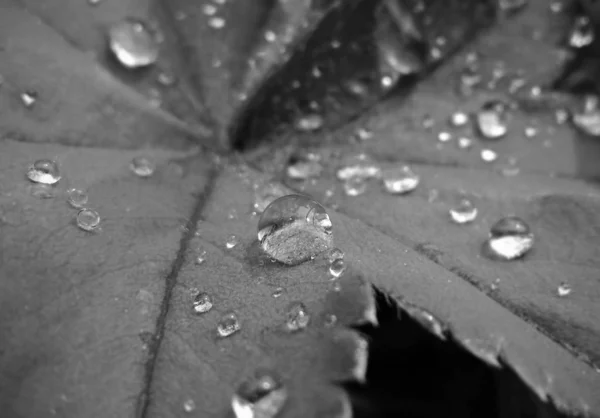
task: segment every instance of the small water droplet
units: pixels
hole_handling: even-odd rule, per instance
[[[233,208],[229,210],[227,214],[227,218],[230,220],[234,220],[238,219],[238,214],[236,209],[234,208]]]
[[[464,224],[472,222],[477,218],[478,210],[470,200],[466,199],[462,199],[457,206],[453,207],[449,211],[450,216],[453,222],[459,224]]]
[[[305,180],[312,177],[317,177],[322,173],[323,168],[318,158],[318,155],[309,153],[301,156],[294,156],[287,167],[286,172],[287,176],[291,179],[298,180]]]
[[[341,291],[341,284],[338,279],[334,279],[332,282],[331,287],[331,289],[333,292],[337,292]]]
[[[348,196],[354,197],[362,194],[366,192],[367,187],[367,183],[364,177],[353,177],[344,181],[343,185],[344,193]]]
[[[529,126],[524,129],[524,133],[527,138],[531,138],[535,137],[538,133],[538,132],[537,128]]]
[[[207,253],[206,251],[202,251],[196,258],[195,262],[197,265],[201,265],[202,264],[206,261],[206,257]]]
[[[151,176],[154,172],[156,167],[152,161],[147,158],[138,156],[138,157],[133,158],[130,164],[130,168],[132,172],[136,175],[140,177],[147,177]]]
[[[560,284],[557,289],[557,293],[559,297],[564,297],[569,295],[572,291],[572,289],[570,285],[564,282]]]
[[[35,183],[37,183],[49,185],[53,185],[59,182],[61,178],[61,176],[58,165],[55,161],[48,159],[39,159],[34,162],[28,169],[26,175],[29,180]]]
[[[477,128],[481,135],[486,139],[498,139],[506,135],[508,128],[508,110],[505,103],[497,100],[493,100],[485,103],[477,114]]]
[[[573,26],[569,39],[569,45],[574,48],[582,48],[591,44],[594,40],[594,28],[587,16],[581,16],[576,19]]]
[[[344,259],[345,254],[344,253],[341,249],[337,248],[334,248],[328,252],[327,257],[330,263],[331,263],[336,260],[340,259]]]
[[[267,42],[275,42],[276,40],[276,34],[272,31],[269,30],[265,32],[264,37]]]
[[[451,140],[452,139],[452,135],[448,132],[444,131],[440,132],[439,132],[437,137],[438,141],[443,142],[447,142]]]
[[[460,137],[457,141],[457,145],[459,149],[467,149],[471,148],[473,144],[473,140],[467,137]]]
[[[345,159],[341,167],[337,170],[336,175],[339,180],[346,181],[352,178],[357,178],[357,177],[365,179],[367,178],[378,177],[381,175],[381,169],[367,154],[359,154],[357,155],[352,155]]]
[[[258,370],[253,376],[242,383],[238,388],[232,398],[232,408],[236,418],[275,418],[279,413],[283,407],[288,397],[287,391],[276,375],[270,371],[266,370]]]
[[[308,325],[310,321],[310,316],[304,304],[300,302],[293,302],[289,307],[286,315],[286,319],[285,326],[288,331],[293,332],[299,331],[305,329]]]
[[[306,261],[327,250],[331,247],[333,241],[332,232],[332,224],[324,207],[307,197],[299,195],[288,195],[275,200],[265,209],[258,223],[258,238],[261,248],[271,257],[276,260],[289,265],[294,265]]]
[[[225,244],[227,249],[233,249],[238,243],[238,239],[236,235],[230,235],[227,239]]]
[[[110,27],[108,35],[110,49],[121,65],[129,69],[133,69],[148,66],[153,64],[158,60],[159,49],[155,40],[144,23],[136,19],[128,18]]]
[[[366,96],[368,93],[368,87],[363,83],[357,80],[346,80],[343,84],[344,89],[355,96],[362,97]]]
[[[406,194],[416,189],[420,182],[420,177],[412,171],[410,167],[406,165],[402,166],[385,169],[382,174],[384,187],[387,192],[391,194]]]
[[[569,113],[566,109],[562,108],[556,110],[554,116],[555,122],[559,125],[566,123],[569,117]]]
[[[332,261],[329,267],[329,273],[334,279],[339,277],[342,275],[346,268],[343,258],[339,258]]]
[[[323,126],[324,120],[322,116],[318,114],[314,113],[312,114],[304,115],[300,117],[296,120],[295,126],[297,130],[304,132],[310,132],[315,131],[319,129]]]
[[[515,216],[510,216],[499,220],[491,227],[487,244],[490,257],[502,260],[515,260],[525,255],[533,246],[534,240],[534,236],[531,232],[529,227],[522,219]]]
[[[183,404],[183,408],[186,413],[189,413],[193,412],[196,408],[196,404],[195,404],[194,400],[190,399],[186,399]]]
[[[492,162],[496,160],[498,156],[496,152],[492,150],[488,149],[482,149],[480,153],[481,159],[486,162]]]
[[[476,65],[472,64],[473,65],[467,65],[462,71],[460,75],[458,91],[464,96],[471,95],[475,87],[481,83],[482,77],[479,73]]]
[[[455,127],[461,127],[466,125],[469,121],[469,115],[464,112],[456,112],[451,115],[450,122],[450,124]]]
[[[101,219],[99,215],[96,211],[89,209],[83,209],[78,212],[76,219],[77,226],[81,229],[89,232],[93,231],[99,227]]]
[[[38,97],[37,93],[32,91],[29,91],[22,93],[20,97],[23,104],[28,109],[33,107],[37,101]]]
[[[355,135],[360,141],[364,141],[369,139],[373,137],[373,132],[370,130],[366,128],[358,128],[356,131]]]
[[[75,208],[79,209],[83,207],[87,204],[88,200],[88,195],[83,191],[79,189],[74,188],[67,190],[68,197],[67,201],[69,205]]]
[[[225,19],[221,17],[215,16],[214,16],[209,19],[208,24],[211,28],[216,29],[221,29],[225,27],[226,23]]]
[[[283,295],[284,291],[284,290],[282,287],[278,287],[273,291],[271,296],[274,298],[278,298]]]
[[[213,306],[212,298],[208,293],[204,292],[200,292],[194,297],[193,304],[193,312],[196,314],[202,314],[207,312],[211,310]]]
[[[230,312],[222,316],[217,325],[217,332],[219,337],[224,338],[228,337],[237,332],[241,329],[241,326],[237,316],[234,312]]]

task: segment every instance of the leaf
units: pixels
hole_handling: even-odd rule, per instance
[[[385,377],[385,391],[377,391],[378,376],[405,371],[380,365],[366,354],[383,346],[385,362],[397,354],[407,359],[392,366],[411,365],[430,371],[432,349],[441,365],[465,365],[459,380],[435,381],[433,393],[458,394],[452,411],[491,413],[477,404],[475,393],[497,393],[499,405],[507,399],[520,399],[519,406],[498,408],[503,417],[533,410],[532,414],[558,415],[553,405],[570,413],[598,412],[599,375],[573,353],[585,353],[594,361],[595,328],[573,293],[564,321],[591,326],[592,335],[571,331],[555,317],[559,304],[516,283],[496,293],[484,291],[491,272],[501,270],[508,280],[520,274],[538,286],[558,279],[556,273],[577,274],[593,293],[595,233],[581,225],[595,219],[596,189],[578,180],[551,179],[527,172],[518,188],[461,153],[441,153],[416,130],[423,107],[436,116],[454,107],[457,100],[444,77],[454,73],[456,63],[446,60],[483,28],[491,25],[496,9],[492,1],[425,2],[423,14],[395,1],[236,2],[222,6],[178,0],[173,2],[52,2],[0,0],[0,110],[0,250],[2,254],[0,320],[0,409],[10,416],[224,416],[231,415],[231,399],[241,382],[262,368],[280,377],[289,394],[281,417],[372,415],[380,393],[390,393],[379,412],[428,416],[443,410],[441,401],[418,379],[401,384],[403,402],[393,405],[395,386]],[[336,245],[343,249],[349,266],[336,292],[328,278],[326,257],[289,268],[269,261],[258,247],[252,203],[293,148],[319,144],[329,169],[319,183],[302,185],[302,191],[321,197],[340,211],[331,210]],[[382,195],[349,199],[326,192],[340,151],[354,151],[360,146],[347,143],[348,132],[370,120],[377,135],[361,147],[386,164],[395,164],[400,150],[404,160],[422,162],[423,177],[440,191],[438,201],[426,206],[421,190],[402,201]],[[481,196],[482,232],[500,212],[497,200],[508,195],[507,208],[540,217],[533,226],[539,240],[533,253],[520,264],[493,264],[477,257],[481,235],[465,233],[440,220],[441,205],[457,195],[456,181]],[[127,17],[140,18],[161,41],[159,63],[141,71],[125,71],[106,50],[106,29]],[[556,163],[560,174],[594,177],[595,168],[553,152],[550,164],[519,145],[510,145],[508,152],[527,155],[530,172],[545,173]],[[71,186],[86,190],[101,219],[101,230],[90,233],[78,229],[65,195]],[[64,177],[56,188],[41,188],[24,179],[28,165],[41,157],[57,160]],[[533,1],[526,11],[479,38],[483,45],[501,38],[508,47],[523,39],[511,37],[538,17]],[[324,102],[322,134],[297,135],[297,121],[313,106],[310,101]],[[290,334],[283,329],[287,311],[296,300],[305,304],[312,318],[306,331]],[[158,167],[150,178],[135,177],[128,166],[135,156],[149,157]],[[588,244],[572,254],[560,252],[565,211],[571,218],[569,242],[585,239]],[[234,311],[242,329],[228,338],[218,338],[216,329],[223,315]],[[215,307],[199,317],[192,312],[193,298],[200,290],[210,294]],[[368,95],[350,98],[339,86],[347,78],[367,83]],[[563,96],[529,104],[536,111],[571,99]],[[321,79],[308,83],[314,64],[325,64]],[[371,284],[385,290],[391,300],[379,295],[376,313]],[[414,132],[412,139],[398,145],[391,139],[401,132]],[[400,340],[422,352],[395,351]],[[528,266],[537,257],[558,267]],[[254,153],[224,157],[230,147]],[[406,320],[385,313],[396,305]],[[204,7],[217,6],[216,23]],[[437,377],[460,370],[442,366]],[[592,155],[596,145],[585,146],[581,156]],[[479,91],[473,98],[473,110],[485,95]],[[277,147],[259,147],[268,140],[277,141]],[[205,250],[207,259],[199,265],[195,260]],[[165,73],[177,80],[164,86]],[[23,93],[37,99],[27,106]],[[233,233],[239,243],[226,245]],[[441,50],[429,56],[436,41]],[[481,169],[448,168],[447,164]],[[552,80],[556,66],[543,79]],[[552,52],[543,58],[554,65]],[[382,73],[391,80],[379,85]],[[283,194],[293,190],[277,185]]]

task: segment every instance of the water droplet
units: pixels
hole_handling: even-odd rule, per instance
[[[130,164],[130,168],[133,173],[140,177],[147,177],[151,176],[154,172],[156,167],[154,163],[147,158],[138,156],[138,157],[133,158]]]
[[[490,255],[494,258],[504,260],[514,260],[523,256],[532,248],[534,241],[534,237],[530,230],[529,226],[520,218],[514,216],[510,216],[499,220],[491,227],[487,244]]]
[[[224,18],[216,16],[209,18],[208,24],[211,28],[216,29],[221,29],[225,27],[226,22]]]
[[[58,165],[55,161],[48,159],[39,159],[34,162],[28,169],[26,175],[29,180],[33,182],[42,184],[51,185],[58,183],[61,178],[61,176]]]
[[[304,196],[298,195],[288,195],[275,200],[265,209],[258,223],[258,238],[261,248],[271,257],[276,260],[289,265],[295,265],[312,258],[318,254],[329,249],[333,242],[332,229],[332,224],[326,211],[320,204]]]
[[[202,251],[196,258],[195,262],[197,265],[201,265],[202,264],[206,261],[206,257],[207,253],[206,251]]]
[[[300,302],[294,302],[289,307],[286,315],[286,319],[285,326],[288,331],[293,332],[299,331],[305,329],[308,325],[310,321],[310,316],[304,304]]]
[[[344,181],[343,185],[344,193],[348,196],[354,197],[365,193],[367,188],[367,184],[366,180],[362,177],[353,177]]]
[[[238,239],[236,235],[230,235],[227,239],[225,244],[227,249],[233,249],[238,243]]]
[[[95,6],[101,3],[102,0],[88,0],[88,4],[92,6]]]
[[[294,156],[287,167],[286,174],[290,179],[299,180],[305,180],[312,177],[317,177],[322,173],[323,168],[318,158],[318,155],[309,153],[301,156]]]
[[[508,115],[506,103],[500,101],[494,100],[485,103],[477,114],[477,126],[478,130],[483,137],[487,139],[498,139],[506,135],[508,128]]]
[[[451,218],[454,223],[460,224],[464,224],[472,222],[477,218],[478,210],[469,199],[462,199],[457,206],[450,209],[449,212]]]
[[[472,147],[473,143],[472,139],[471,139],[467,137],[460,137],[457,141],[457,145],[459,148],[460,149],[468,149]]]
[[[83,191],[79,189],[72,188],[67,191],[68,197],[67,202],[68,200],[69,205],[75,208],[79,209],[83,207],[87,204],[88,200],[88,195]]]
[[[330,263],[331,263],[336,260],[340,259],[344,259],[345,254],[344,253],[341,249],[337,248],[334,248],[328,252],[327,257]]]
[[[32,91],[29,91],[22,93],[20,97],[23,104],[28,109],[33,107],[37,101],[38,97],[37,93]]]
[[[512,13],[520,10],[525,7],[528,3],[528,0],[499,0],[498,5],[500,9],[501,10],[506,13]]]
[[[469,116],[464,112],[456,112],[451,115],[450,122],[452,126],[457,127],[461,127],[466,125],[469,121]]]
[[[363,83],[357,80],[345,80],[347,81],[343,82],[343,87],[350,93],[356,96],[363,97],[367,95],[368,93],[368,87]]]
[[[373,137],[373,132],[370,130],[366,128],[358,128],[356,131],[355,135],[359,140],[364,141],[369,139]]]
[[[333,314],[328,314],[327,316],[326,314],[324,321],[324,325],[327,327],[334,327],[337,322],[337,316]]]
[[[387,192],[391,194],[406,194],[416,189],[420,181],[420,177],[412,171],[410,167],[405,165],[405,166],[389,168],[384,170],[382,174],[383,178],[384,187]]]
[[[560,284],[557,289],[557,293],[559,297],[564,297],[569,295],[572,291],[572,289],[570,285],[564,282]]]
[[[339,258],[332,261],[329,267],[329,273],[334,279],[339,277],[342,275],[346,268],[343,258]]]
[[[272,42],[276,41],[276,34],[272,31],[269,30],[265,32],[264,37],[267,42]]]
[[[315,113],[313,114],[304,115],[296,120],[295,126],[297,130],[304,132],[310,132],[315,131],[319,129],[323,126],[324,120],[322,116]]]
[[[437,137],[438,141],[443,142],[447,142],[451,140],[452,139],[452,135],[448,132],[444,131],[440,132],[439,132]]]
[[[193,312],[196,314],[202,314],[207,312],[211,310],[213,306],[212,298],[208,293],[204,292],[200,292],[194,297],[193,304]]]
[[[238,388],[232,398],[232,408],[236,418],[272,418],[276,417],[283,407],[288,397],[287,391],[278,378],[273,373],[268,370],[259,370],[249,379],[243,382]]]
[[[99,227],[101,219],[99,215],[96,211],[89,209],[83,209],[77,214],[76,221],[77,226],[81,229],[89,232],[93,231]]]
[[[282,287],[278,287],[273,291],[271,296],[274,298],[278,298],[283,295],[284,291],[284,290]]]
[[[537,128],[529,126],[524,129],[524,133],[527,138],[531,138],[535,137],[538,133],[538,132]]]
[[[588,135],[595,136],[600,136],[600,110],[592,110],[588,111],[585,111],[581,113],[574,113],[572,117],[572,121],[576,128],[582,132]]]
[[[194,400],[190,399],[186,399],[183,404],[183,408],[185,412],[189,413],[193,412],[196,408],[196,404],[195,404]]]
[[[336,175],[339,180],[346,181],[352,178],[357,178],[357,177],[365,179],[367,178],[378,177],[381,175],[381,169],[367,154],[359,154],[357,155],[353,155],[345,159],[341,167],[337,170]]]
[[[204,4],[202,8],[204,15],[209,16],[213,16],[215,15],[217,11],[217,7],[211,4]]]
[[[233,312],[230,312],[222,316],[217,325],[217,330],[218,336],[223,338],[228,337],[233,334],[239,331],[241,328],[237,315]]]
[[[157,61],[159,52],[158,46],[145,24],[139,20],[128,18],[112,26],[109,30],[109,45],[110,49],[121,65],[127,68],[132,69],[143,67],[153,64]]]
[[[488,149],[482,149],[480,153],[481,159],[486,162],[492,162],[496,160],[497,158],[497,154],[495,151]]]
[[[569,45],[574,48],[581,48],[590,45],[594,40],[594,29],[588,17],[582,16],[576,19],[573,26],[569,39]]]

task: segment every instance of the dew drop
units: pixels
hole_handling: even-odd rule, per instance
[[[221,29],[225,27],[226,21],[222,17],[214,16],[209,19],[208,24],[211,28],[216,29]]]
[[[496,160],[498,156],[496,152],[492,150],[488,149],[482,149],[480,153],[481,159],[486,162],[492,162]]]
[[[564,282],[560,284],[557,289],[557,293],[559,297],[564,297],[569,295],[572,291],[572,289],[570,285]]]
[[[324,120],[322,116],[318,114],[314,113],[312,114],[304,115],[300,117],[296,120],[295,126],[297,130],[304,132],[310,132],[315,131],[321,128],[324,124]]]
[[[151,176],[154,172],[156,167],[152,161],[147,158],[143,157],[136,157],[131,160],[130,167],[131,171],[136,175],[140,177],[147,177]]]
[[[129,69],[134,69],[151,65],[157,61],[159,52],[159,48],[153,37],[144,23],[136,19],[128,18],[118,23],[114,24],[109,30],[108,36],[110,49],[121,65]]]
[[[266,370],[259,370],[249,379],[243,382],[238,388],[232,397],[232,409],[236,418],[273,418],[277,416],[283,407],[288,397],[287,391],[279,379],[271,371]]]
[[[466,125],[469,121],[469,116],[464,112],[456,112],[451,115],[450,122],[450,124],[455,127],[461,127]]]
[[[212,298],[208,293],[204,292],[200,292],[194,297],[193,304],[193,312],[196,314],[202,314],[207,312],[211,310],[213,306]]]
[[[323,168],[316,154],[306,154],[308,155],[295,156],[287,167],[286,172],[288,178],[296,180],[305,180],[312,177],[317,177],[322,173]]]
[[[594,40],[594,29],[588,17],[584,16],[580,16],[575,21],[569,37],[569,45],[574,48],[581,48],[590,45]]]
[[[472,139],[471,139],[467,137],[460,137],[457,141],[457,145],[459,149],[468,149],[472,147],[473,143]]]
[[[79,189],[73,188],[67,191],[68,196],[67,200],[68,204],[74,208],[80,209],[86,205],[88,201],[88,195],[83,191]]]
[[[527,138],[532,138],[538,135],[538,130],[534,127],[529,126],[524,128],[524,133]]]
[[[332,278],[338,278],[342,275],[346,268],[343,258],[339,258],[332,261],[329,267],[329,273]]]
[[[270,204],[262,214],[258,224],[258,239],[262,250],[272,258],[285,264],[294,265],[306,261],[327,250],[331,247],[333,241],[332,230],[332,224],[324,207],[307,197],[299,195],[288,195],[277,199]]]
[[[49,185],[53,185],[59,182],[61,178],[61,176],[58,165],[55,161],[48,159],[39,159],[34,162],[28,169],[26,175],[29,180],[35,183],[37,183]]]
[[[487,139],[498,139],[506,135],[508,128],[508,116],[507,107],[504,102],[493,100],[485,103],[477,114],[477,126],[478,130],[483,137]]]
[[[420,182],[420,177],[412,171],[410,167],[406,165],[403,166],[385,169],[382,174],[385,191],[391,194],[406,194],[416,189]]]
[[[466,199],[462,199],[457,206],[453,207],[449,211],[450,216],[453,222],[457,224],[464,224],[472,222],[477,218],[478,210],[470,200]]]
[[[310,321],[310,316],[304,304],[300,302],[293,302],[288,309],[286,316],[285,328],[290,332],[294,332],[299,331],[305,329],[308,325]]]
[[[28,109],[33,107],[37,101],[38,97],[37,93],[32,91],[29,91],[22,93],[20,97],[23,104]]]
[[[190,399],[186,399],[183,404],[183,408],[186,413],[189,413],[193,412],[196,408],[196,404],[195,404],[194,400]]]
[[[354,197],[361,195],[366,192],[367,187],[367,183],[364,177],[353,177],[344,181],[343,185],[344,193],[348,196]]]
[[[239,241],[236,235],[230,235],[227,239],[225,244],[227,249],[232,249],[236,247]]]
[[[344,253],[341,249],[337,248],[334,248],[328,252],[327,257],[330,263],[332,263],[336,260],[340,259],[344,259],[345,254]]]
[[[271,296],[274,298],[278,298],[282,296],[284,292],[284,290],[282,287],[278,287],[273,291]]]
[[[202,264],[206,261],[206,257],[207,253],[206,251],[202,251],[196,258],[195,262],[197,265],[201,265]]]
[[[447,142],[451,140],[452,139],[452,135],[448,132],[444,131],[440,132],[439,132],[437,137],[438,141],[443,142]]]
[[[101,219],[99,215],[96,211],[89,209],[83,209],[78,212],[76,219],[77,226],[81,229],[90,232],[96,230],[100,224]]]
[[[241,328],[237,315],[233,312],[230,312],[222,316],[217,325],[217,332],[219,337],[226,338],[239,331]]]
[[[491,227],[487,244],[489,255],[493,258],[501,260],[515,260],[525,255],[533,246],[534,240],[534,236],[529,227],[522,219],[515,216],[510,216],[499,220]]]

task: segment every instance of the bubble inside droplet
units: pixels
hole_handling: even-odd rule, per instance
[[[99,215],[96,211],[89,209],[83,209],[77,214],[76,221],[77,226],[81,229],[89,232],[93,231],[99,227],[101,219]]]
[[[130,164],[130,168],[133,173],[140,177],[147,177],[152,176],[156,168],[155,163],[145,157],[138,157],[133,158]]]
[[[69,195],[67,200],[70,206],[80,209],[86,205],[88,201],[88,195],[83,191],[79,189],[73,188],[68,190],[67,194]]]
[[[420,177],[412,171],[412,169],[408,166],[404,165],[404,166],[388,168],[383,171],[382,176],[385,190],[391,194],[406,194],[416,189],[420,181]]]
[[[504,102],[493,100],[485,103],[477,114],[477,128],[481,135],[486,139],[498,139],[506,135],[508,128],[508,116],[507,107]]]
[[[600,136],[600,110],[592,110],[579,113],[574,113],[572,117],[572,121],[573,125],[582,132],[588,135],[595,136]]]
[[[265,209],[258,223],[258,238],[261,248],[272,258],[285,264],[294,265],[313,258],[318,254],[329,249],[333,242],[332,229],[332,224],[326,211],[320,204],[304,196],[298,195],[288,195],[275,200]]]
[[[196,314],[202,314],[207,312],[211,310],[213,306],[212,298],[208,293],[204,292],[200,292],[194,297],[193,304],[193,312]]]
[[[217,332],[219,336],[223,338],[228,337],[233,334],[237,332],[241,329],[241,326],[237,316],[234,312],[230,312],[222,316],[217,325]]]
[[[533,246],[534,240],[534,236],[531,232],[528,225],[520,217],[511,216],[499,220],[491,227],[487,243],[489,255],[493,258],[503,260],[514,260],[524,256]]]
[[[337,278],[341,276],[345,270],[346,268],[345,262],[344,262],[343,258],[339,258],[334,260],[330,263],[329,270],[329,274],[330,274],[332,278]]]
[[[288,397],[287,391],[277,376],[272,372],[268,370],[258,370],[253,376],[242,383],[238,388],[232,397],[232,408],[236,418],[275,418],[279,413],[283,407]]]
[[[127,18],[118,23],[114,24],[109,30],[109,45],[110,49],[119,62],[126,68],[133,69],[150,65],[156,62],[159,51],[157,43],[143,22],[131,18]]]
[[[38,159],[29,167],[26,175],[29,180],[35,183],[39,183],[48,185],[52,185],[57,183],[61,178],[60,172],[57,164],[55,161],[48,159]]]
[[[471,222],[475,220],[479,211],[477,209],[470,200],[466,199],[462,199],[459,204],[449,210],[450,216],[453,222],[459,224],[463,224]]]
[[[310,316],[304,304],[300,302],[294,302],[289,307],[286,315],[286,319],[285,326],[287,330],[291,332],[295,332],[303,329],[307,327],[310,320]]]

